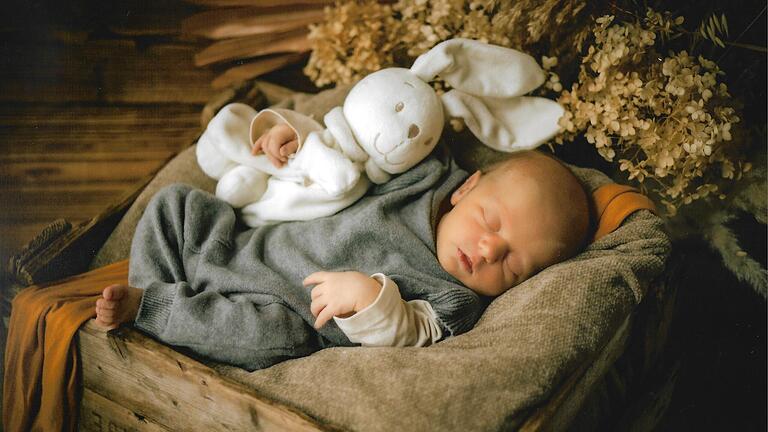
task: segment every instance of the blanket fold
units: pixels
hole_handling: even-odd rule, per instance
[[[5,431],[76,431],[80,382],[77,350],[74,341],[74,337],[81,325],[95,316],[95,304],[105,286],[117,283],[128,284],[128,259],[89,272],[49,284],[29,287],[21,291],[13,300],[5,356],[5,367],[3,393],[3,427]]]

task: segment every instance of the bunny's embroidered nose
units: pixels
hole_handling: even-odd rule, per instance
[[[419,127],[414,124],[413,124],[409,127],[408,134],[408,138],[412,138],[411,139],[415,137],[419,134],[420,130]]]

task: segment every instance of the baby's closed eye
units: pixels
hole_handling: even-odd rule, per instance
[[[501,227],[500,219],[492,212],[482,207],[482,217],[485,224],[490,230],[496,232],[500,231]]]

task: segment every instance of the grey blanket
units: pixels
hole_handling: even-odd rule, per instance
[[[597,241],[576,257],[549,268],[494,300],[472,331],[426,348],[333,348],[320,351],[308,357],[285,362],[264,370],[250,373],[235,367],[212,365],[221,374],[252,387],[257,393],[295,407],[325,423],[352,430],[493,430],[515,428],[530,409],[546,401],[569,374],[582,362],[600,351],[642,299],[650,283],[662,273],[671,246],[660,219],[645,210],[632,215],[619,229]],[[150,196],[162,186],[173,181],[183,181],[211,191],[214,185],[196,168],[193,148],[181,154],[162,171],[129,211],[92,265],[96,266],[127,257],[131,236],[137,220]],[[344,93],[337,91],[310,98],[303,96],[291,101],[294,109],[321,117],[322,113],[342,99]],[[590,190],[610,180],[594,170],[571,168]],[[467,165],[481,165],[499,156],[480,148],[476,153],[464,152]]]

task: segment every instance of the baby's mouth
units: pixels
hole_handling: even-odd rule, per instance
[[[473,267],[471,259],[459,248],[457,248],[457,253],[459,261],[461,265],[464,270],[471,274],[473,273]]]

